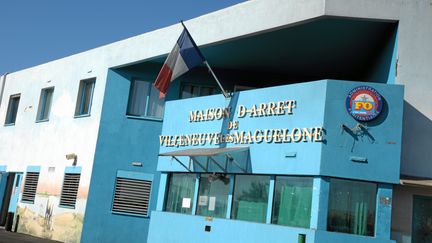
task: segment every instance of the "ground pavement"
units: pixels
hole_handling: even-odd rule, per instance
[[[23,234],[10,232],[6,231],[2,228],[0,226],[0,243],[60,243],[57,241],[49,240],[35,237]]]

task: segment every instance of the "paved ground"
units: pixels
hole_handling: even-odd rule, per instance
[[[0,243],[59,243],[58,241],[54,241],[35,237],[23,234],[10,232],[6,231],[2,228],[0,226]]]

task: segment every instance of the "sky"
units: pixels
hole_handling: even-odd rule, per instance
[[[181,20],[186,20],[239,3],[245,0],[113,0],[5,0],[0,2],[0,75],[24,69],[120,40],[177,23]]]

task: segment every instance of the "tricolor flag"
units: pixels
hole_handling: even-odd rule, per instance
[[[202,54],[196,45],[186,28],[185,27],[176,44],[168,56],[162,68],[159,73],[155,82],[155,87],[159,89],[163,97],[165,95],[171,82],[194,67],[204,62],[205,60]]]

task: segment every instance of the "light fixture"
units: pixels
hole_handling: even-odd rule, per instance
[[[66,159],[68,160],[72,160],[72,159],[74,160],[72,164],[72,166],[76,166],[77,162],[77,155],[74,153],[70,153],[72,154],[66,154]]]

